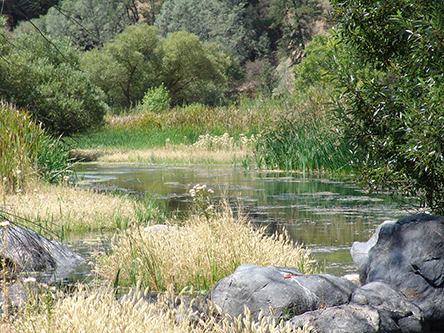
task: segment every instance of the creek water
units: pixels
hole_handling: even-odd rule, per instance
[[[241,202],[244,213],[256,224],[266,226],[267,232],[282,232],[285,228],[292,239],[307,246],[318,261],[322,271],[339,276],[350,273],[357,273],[357,268],[351,258],[349,250],[354,241],[367,241],[379,224],[388,219],[395,219],[409,214],[387,197],[367,194],[354,185],[351,177],[329,177],[305,176],[294,173],[259,172],[231,166],[197,165],[166,165],[85,163],[77,166],[76,172],[79,184],[105,190],[119,190],[136,194],[149,193],[170,212],[175,213],[187,210],[193,202],[188,190],[197,184],[205,184],[214,191],[214,199],[227,198],[232,202]],[[87,257],[97,236],[91,235],[91,242],[85,243],[78,239],[71,239],[68,243]]]

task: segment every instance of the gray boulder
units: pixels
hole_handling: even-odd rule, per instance
[[[326,274],[303,275],[297,268],[285,268],[272,266],[264,267],[249,264],[245,264],[240,266],[230,275],[220,280],[207,296],[208,301],[219,307],[222,312],[234,318],[244,314],[244,307],[248,308],[253,320],[257,319],[261,311],[263,315],[281,318],[290,318],[297,314],[323,307],[329,307],[349,302],[352,292],[358,287],[349,281],[341,278]]]
[[[307,312],[301,315],[296,316],[289,321],[296,327],[302,327],[306,325],[311,333],[374,333],[379,332],[379,323],[381,319],[377,310],[369,306],[352,305],[348,304],[329,308],[324,308],[313,311]]]
[[[71,272],[80,264],[85,261],[82,257],[70,250],[68,246],[56,240],[50,240],[39,235],[34,231],[10,224],[9,226],[1,228],[0,233],[0,256],[5,263],[15,272],[52,272],[60,277],[65,276]]]
[[[369,253],[370,249],[377,243],[379,236],[379,232],[383,226],[394,224],[397,220],[387,220],[380,224],[377,228],[374,233],[371,237],[367,242],[353,242],[352,246],[350,250],[350,253],[354,262],[357,264],[360,269],[366,265],[367,265]]]
[[[300,327],[306,325],[310,326],[312,333],[317,332],[330,333],[328,332],[367,333],[391,332],[406,333],[424,333],[429,332],[423,313],[417,306],[407,300],[406,297],[386,284],[379,282],[374,282],[356,289],[353,294],[350,303],[348,304],[307,312],[301,315],[296,316],[289,321],[295,326]]]
[[[429,324],[432,329],[442,329],[444,325],[444,222],[443,216],[431,215],[422,213],[400,219],[395,223],[382,225],[379,231],[376,244],[369,250],[368,259],[360,268],[361,279],[366,283],[377,281],[384,282],[398,290],[411,302],[417,305],[423,312]]]

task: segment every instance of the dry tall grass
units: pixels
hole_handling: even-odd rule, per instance
[[[118,281],[121,286],[134,286],[136,282],[140,281],[143,287],[149,287],[154,290],[163,290],[172,283],[178,290],[186,286],[192,286],[197,289],[208,290],[221,278],[232,273],[235,268],[244,263],[281,266],[296,267],[308,274],[315,272],[315,266],[308,251],[299,245],[294,245],[286,234],[271,236],[265,236],[265,229],[256,229],[243,218],[234,216],[228,205],[220,212],[214,214],[212,218],[208,218],[204,215],[194,215],[178,227],[171,222],[169,228],[164,228],[159,231],[146,230],[139,228],[131,228],[115,236],[111,243],[111,254],[105,256],[99,255],[96,271],[110,281]]]
[[[33,229],[40,226],[50,230],[59,231],[63,228],[64,232],[75,231],[108,230],[127,226],[133,224],[143,222],[151,217],[155,217],[157,213],[157,208],[150,206],[150,202],[139,202],[126,195],[117,195],[113,196],[79,188],[75,188],[65,185],[56,185],[39,182],[35,182],[32,187],[22,193],[11,194],[6,192],[0,186],[0,206],[7,211],[32,221],[36,224]]]
[[[175,145],[177,146],[158,147],[150,149],[102,151],[96,150],[76,150],[74,153],[78,156],[93,159],[99,162],[113,162],[117,163],[121,162],[132,163],[167,164],[232,164],[245,158],[247,151],[239,149],[225,150],[215,150],[209,151],[191,146],[181,145]]]
[[[259,135],[246,136],[242,134],[238,143],[227,133],[220,136],[207,134],[205,135],[200,135],[198,141],[191,145],[179,144],[181,145],[171,145],[168,138],[166,139],[165,146],[150,148],[152,149],[116,149],[112,150],[106,149],[75,149],[71,151],[72,155],[87,160],[93,160],[101,162],[118,162],[164,164],[232,164],[242,160],[248,155],[252,155]]]
[[[4,333],[18,332],[22,333],[41,332],[61,333],[72,332],[105,333],[109,332],[132,333],[142,332],[147,333],[191,332],[202,333],[216,332],[283,333],[295,332],[300,333],[309,332],[305,329],[294,328],[288,324],[277,323],[269,318],[264,318],[257,323],[252,323],[248,317],[248,312],[245,318],[230,320],[217,320],[211,316],[202,317],[197,321],[190,320],[192,314],[182,305],[177,308],[170,307],[172,302],[168,302],[168,297],[173,295],[169,293],[162,296],[157,303],[149,304],[145,302],[133,299],[129,299],[120,303],[116,301],[112,288],[102,288],[91,290],[81,285],[78,290],[72,295],[57,301],[53,305],[45,306],[46,301],[26,307],[13,321],[0,327]]]

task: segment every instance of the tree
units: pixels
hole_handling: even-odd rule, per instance
[[[443,152],[444,122],[444,17],[444,3],[431,0],[398,0],[389,2],[365,0],[358,2],[345,2],[334,0],[332,3],[339,26],[340,37],[350,50],[355,50],[358,59],[356,63],[358,68],[366,64],[379,69],[379,75],[371,77],[359,77],[356,70],[340,63],[337,69],[338,79],[344,92],[345,103],[340,106],[338,114],[351,143],[354,145],[355,161],[360,168],[363,182],[373,191],[388,191],[393,194],[419,196],[429,208],[438,213],[444,213],[444,164]]]
[[[196,35],[183,31],[172,33],[167,39],[162,41],[160,46],[157,51],[161,59],[160,78],[167,88],[169,90],[173,105],[194,102],[205,102],[204,96],[212,90],[217,90],[217,85],[225,83],[225,72],[229,65],[229,60],[224,54],[219,51],[217,46],[213,43],[202,43]]]
[[[197,35],[202,42],[214,42],[218,44],[223,52],[233,58],[237,63],[245,60],[248,56],[251,47],[250,36],[246,28],[244,21],[245,3],[240,0],[231,0],[227,1],[217,0],[208,0],[204,1],[196,0],[166,0],[163,5],[162,9],[155,22],[163,38],[174,32],[183,31]]]
[[[65,40],[52,40],[34,31],[30,33],[8,37],[0,33],[0,39],[7,41],[1,51],[2,60],[0,66],[1,77],[0,82],[0,99],[14,103],[18,107],[27,109],[38,121],[42,122],[47,130],[51,133],[69,135],[85,131],[102,123],[105,107],[100,99],[101,91],[91,83],[87,75],[79,69],[80,52],[70,46],[69,41]]]
[[[269,11],[269,16],[273,21],[270,27],[279,29],[280,33],[279,46],[285,57],[290,57],[295,64],[300,58],[305,47],[310,40],[313,34],[312,25],[315,20],[321,20],[322,8],[318,0],[270,0]]]
[[[107,96],[109,105],[120,106],[124,106],[128,111],[137,101],[141,100],[146,90],[152,86],[156,86],[160,83],[155,72],[156,62],[154,51],[158,45],[159,41],[156,28],[145,23],[138,26],[134,25],[128,27],[113,40],[105,44],[101,50],[94,49],[85,53],[82,60],[82,65],[89,74],[93,82],[103,90]]]
[[[45,15],[49,8],[50,8],[58,3],[58,0],[39,0],[35,1],[23,0],[14,0],[10,1],[1,1],[0,12],[1,15],[6,15],[8,18],[8,26],[13,27],[17,25],[21,21],[39,17],[41,15]]]
[[[38,20],[42,21],[47,33],[52,37],[69,37],[71,43],[84,50],[93,48],[102,47],[104,43],[110,40],[116,35],[124,30],[132,21],[132,17],[128,13],[127,8],[121,0],[111,0],[107,1],[95,0],[61,0],[59,4],[49,9],[48,13]]]
[[[145,93],[149,88],[158,87],[163,83],[169,92],[172,104],[179,104],[197,101],[205,101],[204,97],[225,82],[225,72],[228,65],[228,58],[220,52],[215,44],[200,42],[197,36],[184,32],[172,33],[167,39],[159,41],[157,34],[157,28],[144,23],[139,26],[130,26],[112,41],[105,44],[101,50],[92,50],[85,53],[82,64],[86,71],[90,74],[92,81],[104,91],[108,98],[109,104],[115,106],[124,106],[128,110],[142,99]]]

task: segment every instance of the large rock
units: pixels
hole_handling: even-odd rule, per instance
[[[420,307],[432,329],[444,328],[444,217],[422,213],[400,219],[395,223],[383,224],[379,230],[376,244],[369,250],[368,260],[360,266],[360,274],[364,283],[369,283],[375,281],[385,282],[405,295],[407,299]]]
[[[236,317],[244,314],[245,306],[250,310],[252,320],[257,319],[261,311],[263,315],[281,318],[290,318],[295,315],[322,307],[329,307],[349,302],[352,291],[358,287],[349,281],[341,278],[326,274],[305,275],[295,268],[285,268],[272,266],[264,267],[248,264],[244,264],[236,269],[232,274],[220,280],[207,296],[210,301],[221,309],[223,313]]]
[[[291,323],[297,327],[308,325],[311,329],[312,333],[318,332],[327,333],[331,332],[358,333],[396,332],[401,333],[424,333],[429,331],[422,311],[415,305],[407,300],[406,297],[386,284],[379,282],[374,282],[356,289],[353,294],[350,303],[338,306],[306,312],[291,319]]]
[[[353,260],[358,266],[360,270],[367,265],[368,261],[369,252],[374,246],[377,242],[379,237],[379,232],[382,227],[396,223],[396,220],[387,220],[380,224],[377,228],[374,233],[371,237],[367,242],[353,242],[350,252]]]
[[[0,256],[15,272],[53,272],[59,277],[63,277],[71,272],[80,264],[85,261],[82,257],[70,250],[68,246],[56,240],[50,240],[37,234],[36,232],[10,224],[10,226],[4,227],[0,230]]]

